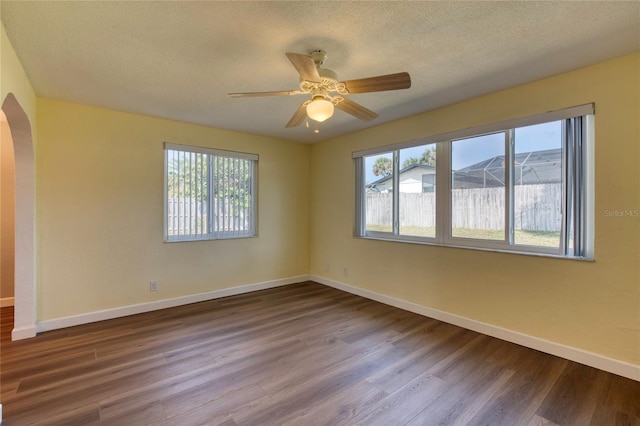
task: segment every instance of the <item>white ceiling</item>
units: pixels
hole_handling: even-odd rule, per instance
[[[34,2],[2,0],[1,19],[38,96],[310,143],[369,127],[640,50],[640,2],[116,2]],[[297,89],[298,76],[284,52],[306,53],[319,48],[329,53],[324,67],[337,71],[340,81],[405,71],[412,76],[412,87],[407,90],[350,95],[351,99],[381,114],[376,120],[367,124],[341,111],[319,126],[319,135],[303,126],[292,130],[283,127],[306,96],[230,99],[227,92],[262,91]]]

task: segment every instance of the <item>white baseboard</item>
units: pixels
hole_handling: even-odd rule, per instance
[[[521,333],[490,324],[402,300],[315,275],[311,275],[310,280],[341,290],[408,311],[412,312],[510,342],[573,361],[635,380],[640,382],[640,366],[632,364],[587,351]]]
[[[13,297],[6,297],[4,298],[0,298],[0,308],[3,307],[5,307],[14,306],[15,302],[15,298]]]
[[[37,332],[42,332],[100,321],[110,319],[147,312],[194,303],[230,296],[266,289],[307,281],[311,278],[308,274],[293,277],[262,282],[190,295],[131,305],[109,309],[85,313],[76,315],[41,321],[36,324]]]
[[[315,275],[301,275],[294,277],[280,279],[190,295],[92,312],[38,322],[35,327],[25,327],[13,330],[11,339],[16,340],[33,337],[39,332],[47,331],[115,318],[235,295],[302,282],[309,280],[405,310],[527,347],[557,356],[635,380],[640,382],[640,366],[632,364],[580,349],[528,335],[501,327],[413,303]]]
[[[17,327],[12,330],[12,335],[11,337],[13,341],[31,338],[35,337],[37,333],[37,329],[36,326],[24,326],[22,327]]]

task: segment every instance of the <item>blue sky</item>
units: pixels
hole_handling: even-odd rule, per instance
[[[504,155],[504,133],[496,133],[460,140],[454,141],[452,147],[452,164],[454,171],[499,155]],[[557,121],[535,125],[515,129],[515,153],[537,151],[557,148],[561,148],[561,135],[562,121]],[[365,158],[366,183],[371,182],[380,178],[373,174],[372,167],[377,158],[385,156],[391,159],[391,154],[382,154]],[[424,150],[432,145],[427,145],[400,150],[400,165],[408,158],[413,157],[419,158]]]

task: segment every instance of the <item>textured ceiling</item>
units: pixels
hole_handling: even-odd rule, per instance
[[[38,96],[304,142],[314,142],[372,126],[640,50],[640,2],[115,2],[31,2],[2,0],[1,20]],[[306,96],[230,99],[227,92],[261,91],[297,89],[298,76],[284,52],[307,53],[315,49],[327,50],[328,58],[324,66],[337,72],[340,81],[403,71],[412,75],[412,87],[407,90],[350,95],[351,99],[381,114],[375,121],[365,123],[341,111],[319,126],[319,135],[303,126],[291,130],[283,127]]]

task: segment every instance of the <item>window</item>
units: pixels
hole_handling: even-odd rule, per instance
[[[505,140],[507,136],[506,132],[477,136],[451,141],[451,237],[482,239],[499,241],[505,239],[505,196],[506,192],[505,181]]]
[[[436,144],[430,144],[399,150],[398,154],[400,169],[398,175],[398,200],[399,216],[398,233],[401,235],[421,237],[435,237],[435,221],[436,215],[435,202],[435,184]]]
[[[561,247],[562,216],[563,208],[562,204],[564,183],[562,160],[566,154],[562,140],[562,120],[514,129],[513,139],[514,161],[513,177],[514,193],[513,199],[514,225],[514,244],[550,247],[557,249]]]
[[[393,156],[390,152],[389,154],[376,155],[369,157],[364,160],[366,170],[370,170],[374,176],[380,177],[367,185],[366,207],[368,212],[366,226],[367,231],[389,232],[392,230],[393,210],[393,199],[392,195],[393,185],[393,168],[394,160]]]
[[[514,120],[353,153],[356,167],[356,236],[401,241],[589,259],[593,257],[593,105],[591,104]]]
[[[256,235],[256,196],[258,155],[165,143],[165,241],[183,241],[249,237]]]

